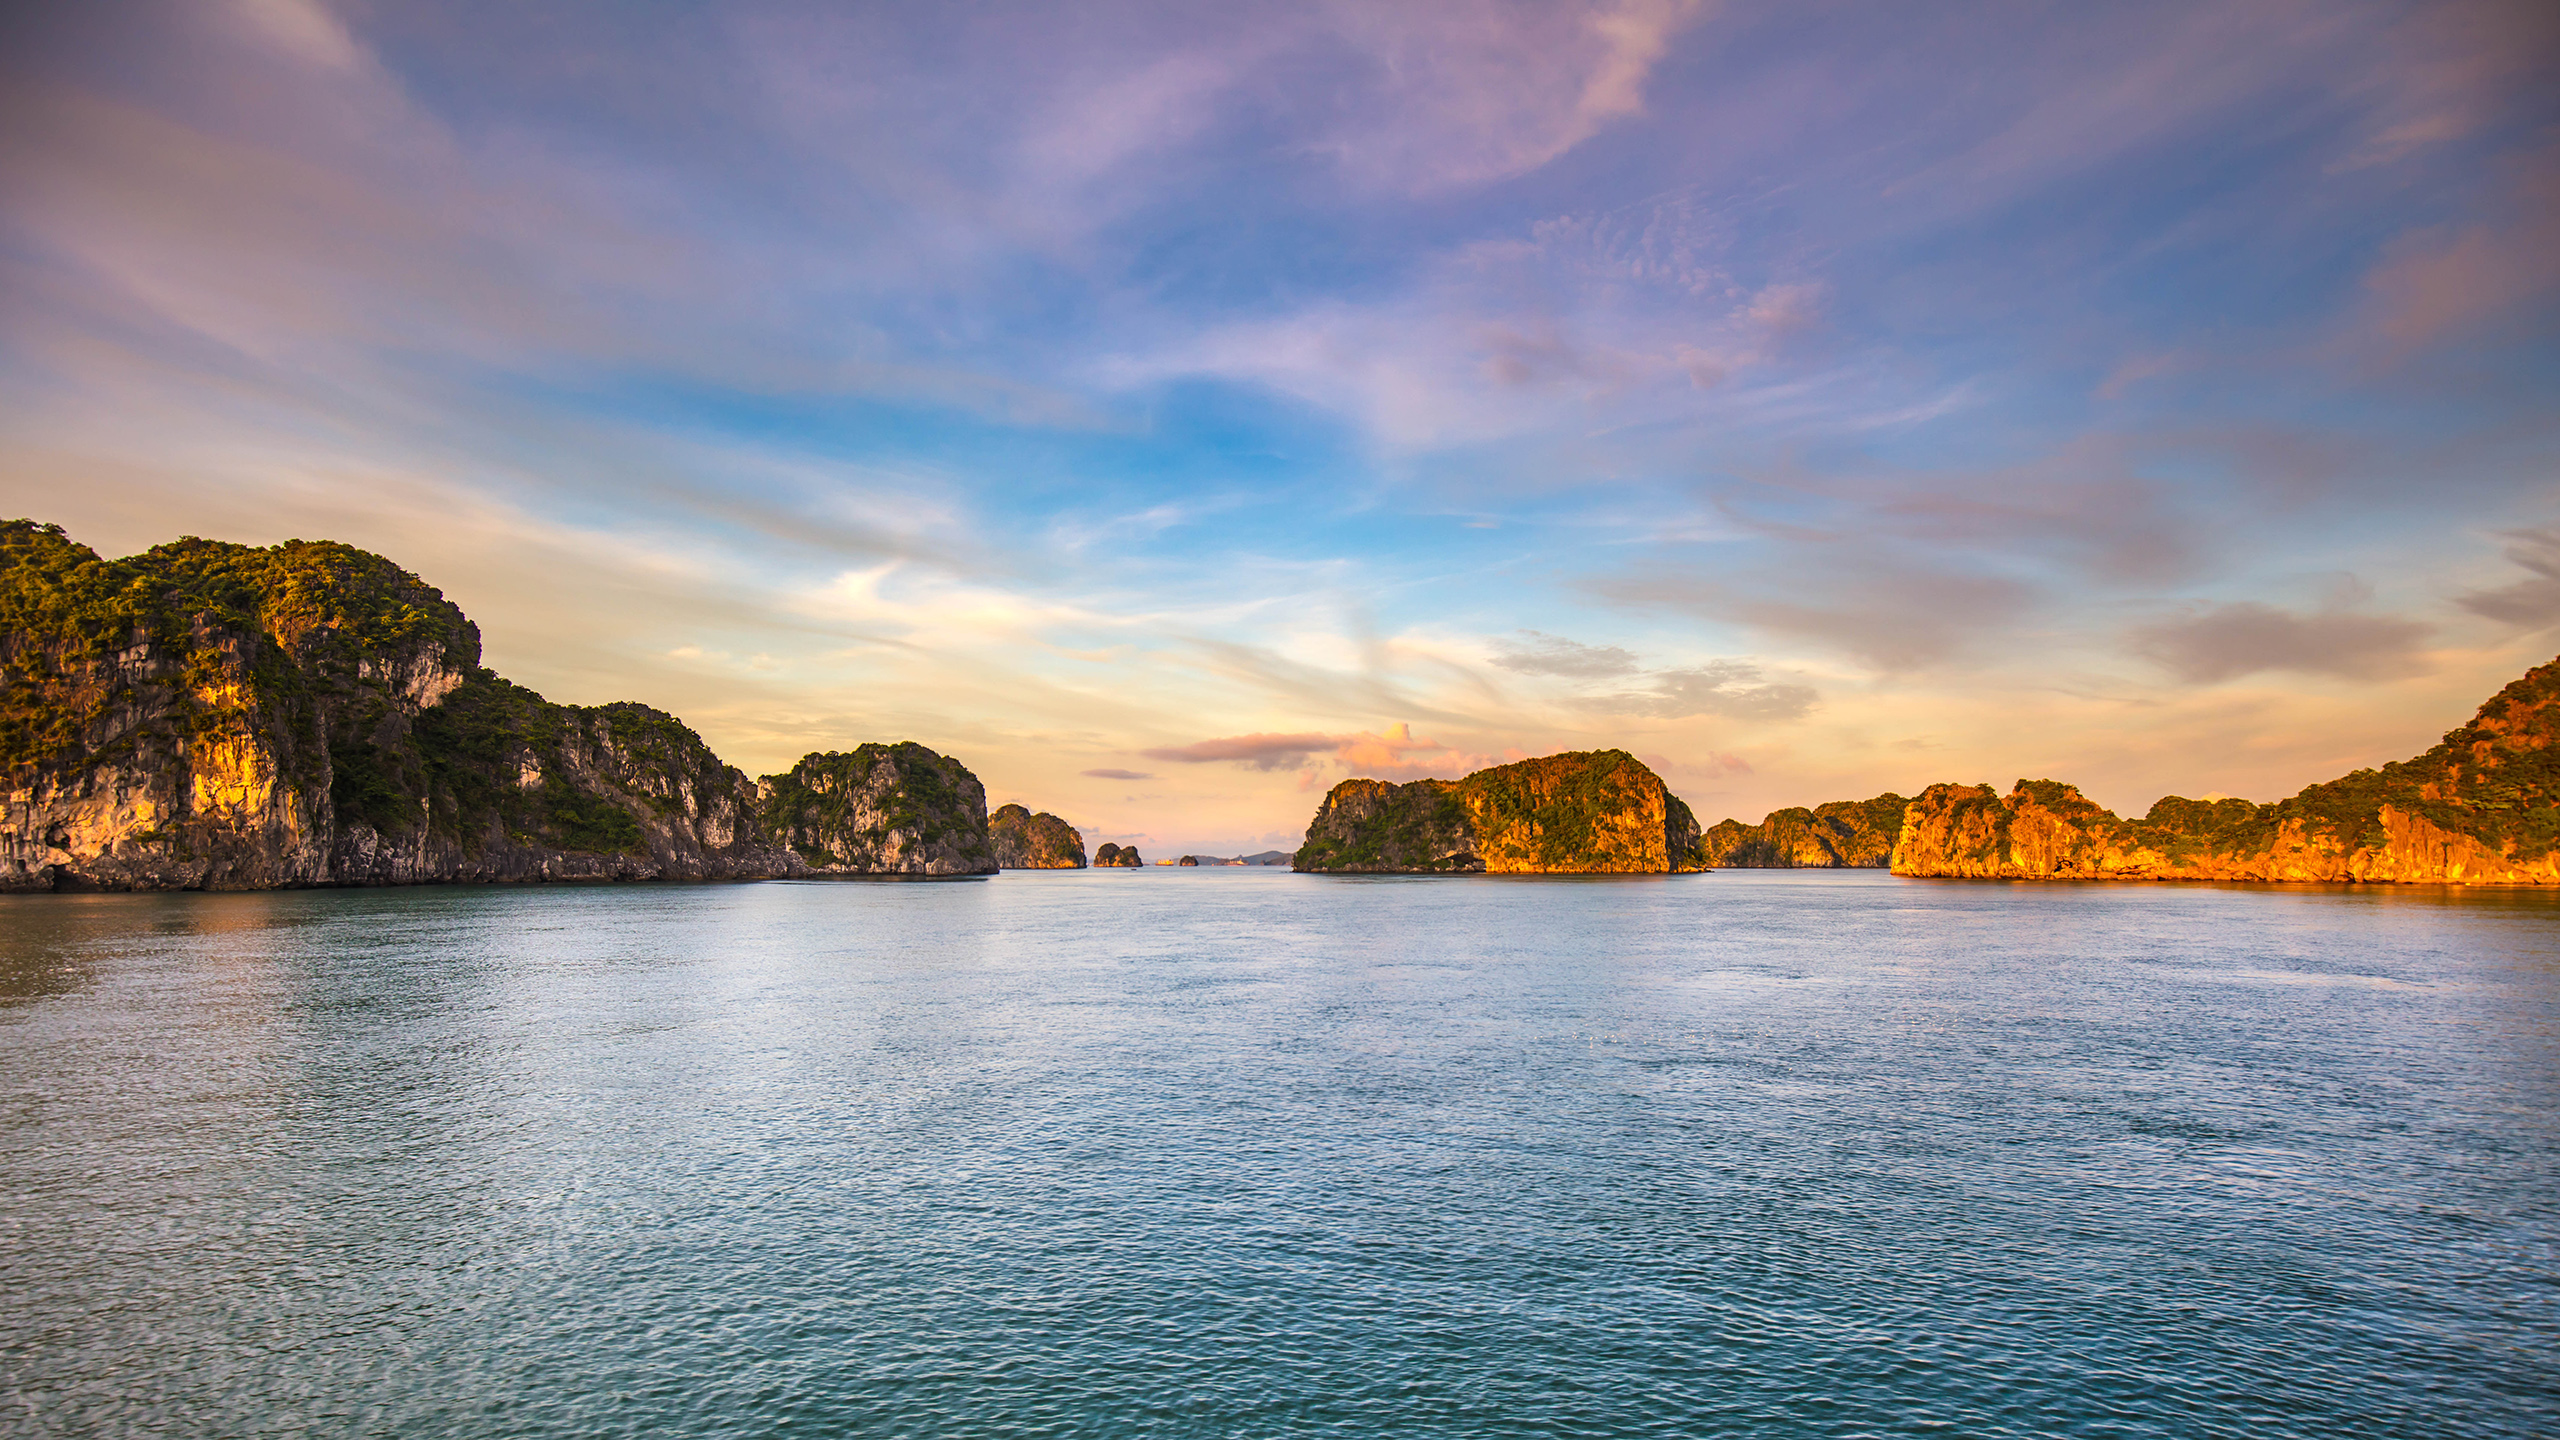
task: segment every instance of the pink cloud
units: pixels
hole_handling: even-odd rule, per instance
[[[1383,730],[1333,734],[1317,732],[1253,733],[1143,751],[1148,758],[1181,763],[1230,763],[1261,771],[1298,769],[1300,791],[1316,789],[1328,767],[1374,778],[1407,779],[1430,775],[1453,776],[1496,763],[1494,757],[1464,753],[1447,744],[1414,735],[1408,723],[1400,722]]]
[[[342,23],[320,0],[240,0],[235,12],[286,51],[315,64],[334,69],[352,69],[360,62],[360,51]]]
[[[2431,229],[2407,236],[2365,282],[2380,308],[2376,327],[2395,352],[2405,353],[2524,313],[2560,287],[2560,147],[2532,156],[2521,169],[2509,215],[2471,227]]]
[[[1798,282],[1769,285],[1756,294],[1746,314],[1771,342],[1812,327],[1820,321],[1824,287],[1819,284]]]
[[[2188,683],[2211,684],[2271,669],[2365,680],[2389,680],[2426,672],[2424,649],[2430,626],[2394,616],[2362,614],[2335,607],[2306,615],[2259,602],[2247,601],[2187,608],[2173,617],[2136,627],[2131,636],[2134,650]]]
[[[2147,381],[2178,372],[2190,363],[2188,357],[2175,351],[2132,356],[2120,363],[2095,390],[2096,397],[2107,400],[2121,399],[2135,387]]]
[[[2560,55],[2560,12],[2541,0],[2439,0],[2413,9],[2396,25],[2382,53],[2388,58],[2364,84],[2379,95],[2374,133],[2333,168],[2347,170],[2389,164],[2430,148],[2466,138],[2490,125],[2512,99],[2547,85],[2551,65]]]
[[[1342,743],[1339,737],[1317,732],[1294,733],[1257,733],[1209,739],[1182,746],[1154,747],[1141,752],[1149,759],[1191,764],[1229,762],[1264,771],[1296,767],[1312,753],[1329,750]]]
[[[1354,769],[1390,771],[1416,768],[1416,763],[1407,759],[1408,755],[1450,752],[1451,746],[1413,736],[1409,724],[1399,722],[1382,733],[1362,732],[1343,738],[1335,753],[1337,762]]]
[[[1389,103],[1386,114],[1370,114],[1330,145],[1351,172],[1379,183],[1420,190],[1446,189],[1519,175],[1546,165],[1614,123],[1643,113],[1645,84],[1677,35],[1705,13],[1704,0],[1605,0],[1601,3],[1527,4],[1504,0],[1459,0],[1438,5],[1342,6],[1335,13],[1342,37],[1377,65]]]

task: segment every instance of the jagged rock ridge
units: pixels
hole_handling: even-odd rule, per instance
[[[0,529],[0,889],[272,888],[281,886],[563,879],[742,879],[804,874],[810,866],[767,831],[759,786],[721,761],[677,718],[641,705],[557,706],[481,667],[479,630],[436,590],[384,558],[331,541],[253,547],[185,538],[126,560],[104,560],[54,527],[21,520]],[[963,809],[939,817],[944,828],[971,824]]]
[[[1719,868],[1885,868],[1890,862],[1909,800],[1890,792],[1869,800],[1831,802],[1809,810],[1801,807],[1773,811],[1756,827],[1730,818],[1706,830],[1699,854],[1704,864]]]
[[[2483,705],[2473,719],[2421,756],[2318,784],[2275,804],[2164,797],[2139,821],[2123,820],[2058,781],[2022,779],[2004,796],[1987,786],[1933,785],[1908,807],[1892,866],[1903,875],[2035,879],[2188,879],[2560,885],[2560,659],[2530,671]]]
[[[1035,814],[1019,803],[1009,803],[992,812],[988,824],[998,867],[1008,869],[1087,868],[1085,849],[1080,833],[1058,816],[1045,812]]]
[[[1701,869],[1695,817],[1649,768],[1622,750],[1563,753],[1484,770],[1454,781],[1428,779],[1400,784],[1359,778],[1336,785],[1321,805],[1292,864],[1296,870],[1333,873],[1664,873]]]

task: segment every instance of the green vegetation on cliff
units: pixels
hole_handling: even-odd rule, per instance
[[[1034,813],[1019,803],[1008,803],[988,815],[988,831],[1000,869],[1050,869],[1083,868],[1087,865],[1081,834],[1059,817],[1046,812]]]
[[[1729,818],[1708,829],[1700,843],[1701,862],[1716,868],[1880,868],[1888,866],[1908,802],[1907,798],[1890,792],[1869,800],[1832,802],[1810,809],[1796,807],[1772,812],[1757,826]]]
[[[1606,750],[1549,756],[1480,771],[1457,782],[1457,793],[1475,826],[1480,849],[1490,871],[1581,872],[1692,869],[1699,828],[1688,806],[1670,793],[1651,769],[1622,750]]]
[[[797,873],[801,859],[763,838],[756,783],[720,761],[682,721],[645,705],[559,706],[479,666],[479,630],[437,590],[390,561],[335,541],[249,546],[186,538],[122,560],[103,559],[53,526],[0,522],[0,763],[11,799],[0,819],[0,888],[227,888],[477,879],[758,876]],[[983,799],[971,817],[966,769],[936,757],[875,795],[896,826],[912,821],[985,859]]]
[[[436,590],[379,556],[336,542],[291,541],[263,548],[186,537],[124,560],[103,559],[55,526],[21,519],[0,522],[0,622],[14,645],[75,658],[110,654],[145,640],[176,644],[209,629],[269,635],[302,658],[332,662],[341,673],[353,673],[367,658],[394,651],[430,650],[463,665],[478,658],[478,630]]]
[[[2140,820],[2123,820],[2059,781],[2021,779],[2005,797],[1987,786],[1934,785],[1910,807],[1893,862],[1896,872],[1923,876],[2437,881],[2560,884],[2560,662],[2554,660],[2501,689],[2472,719],[2419,757],[2313,785],[2275,804],[2164,797]]]
[[[332,752],[340,787],[373,786],[368,804],[352,813],[342,804],[339,813],[395,834],[418,822],[413,793],[434,797],[428,823],[471,850],[502,836],[512,842],[607,854],[645,854],[643,818],[680,816],[703,797],[720,795],[743,808],[752,794],[739,773],[723,765],[694,731],[670,714],[627,701],[594,707],[561,706],[476,666],[439,704],[419,711],[408,725],[409,745],[355,743]]]
[[[965,766],[914,742],[864,744],[851,751],[807,755],[791,771],[763,779],[758,817],[766,831],[788,845],[811,867],[822,871],[947,875],[989,873],[998,868],[989,832],[983,785]]]
[[[2383,807],[2422,818],[2445,832],[2471,837],[2489,850],[2522,858],[2550,856],[2560,845],[2560,658],[2506,685],[2468,721],[2422,755],[2308,787],[2292,798],[2262,808],[2250,833],[2265,838],[2290,821],[2345,844],[2370,846],[2384,843]]]
[[[1482,870],[1473,828],[1455,781],[1423,780],[1400,784],[1355,778],[1341,783],[1328,795],[1292,864],[1301,871],[1440,873]]]
[[[1297,870],[1351,873],[1656,873],[1697,869],[1698,826],[1687,805],[1668,792],[1651,769],[1622,750],[1562,753],[1489,769],[1453,781],[1421,780],[1399,785],[1368,779],[1347,780],[1327,794],[1292,864]]]
[[[116,738],[129,748],[214,734],[252,723],[283,729],[293,773],[305,779],[320,772],[320,700],[365,684],[367,664],[391,655],[456,672],[477,664],[479,632],[441,593],[386,560],[335,542],[290,541],[265,549],[186,538],[122,561],[103,559],[55,526],[0,521],[0,768],[38,764],[90,748],[109,713],[140,700],[136,685],[158,678],[182,681],[167,712]],[[144,675],[153,663],[175,675]]]

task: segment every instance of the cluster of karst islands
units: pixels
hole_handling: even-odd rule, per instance
[[[0,523],[0,758],[8,790],[0,824],[0,890],[228,888],[492,881],[981,875],[1004,869],[1140,868],[1138,850],[1107,843],[1088,857],[1081,834],[1058,817],[1010,803],[989,814],[983,785],[963,764],[910,741],[811,754],[783,773],[754,779],[723,763],[677,718],[640,704],[557,705],[481,667],[478,629],[438,591],[384,558],[332,541],[253,547],[187,538],[124,560],[104,559],[51,525]],[[1285,864],[1304,872],[1368,874],[1688,873],[1738,867],[1883,867],[1917,877],[2560,883],[2560,660],[2514,681],[2424,756],[2318,784],[2275,804],[2164,798],[2140,820],[2119,819],[2064,784],[1958,785],[1776,812],[1755,826],[1729,819],[1706,830],[1648,766],[1618,749],[1557,754],[1442,781],[1345,780],[1323,799],[1296,854],[1181,858],[1180,865]]]

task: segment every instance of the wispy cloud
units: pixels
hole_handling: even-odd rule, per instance
[[[1816,690],[1806,685],[1767,682],[1758,667],[1735,661],[1718,661],[1694,668],[1664,671],[1649,677],[1645,688],[1597,698],[1592,703],[1600,708],[1670,719],[1707,714],[1759,721],[1790,721],[1804,716],[1820,698]]]
[[[2354,78],[2377,97],[2363,142],[2335,163],[2341,171],[2391,163],[2466,139],[2495,122],[2520,94],[2545,83],[2560,58],[2560,15],[2534,0],[2446,0],[2408,10],[2392,28],[2389,60]]]
[[[1373,777],[1404,778],[1428,774],[1458,774],[1494,763],[1491,757],[1467,754],[1448,744],[1415,735],[1408,723],[1400,722],[1380,730],[1335,734],[1250,734],[1212,739],[1185,745],[1152,748],[1142,752],[1149,758],[1188,764],[1226,763],[1261,772],[1315,767],[1319,757],[1332,768]]]
[[[1646,83],[1675,36],[1706,13],[1702,0],[1574,0],[1559,4],[1516,3],[1512,0],[1444,0],[1440,3],[1391,6],[1341,5],[1330,10],[1341,38],[1368,63],[1392,103],[1322,142],[1352,173],[1370,181],[1429,191],[1505,178],[1544,167],[1608,127],[1642,112]]]
[[[1765,573],[1746,585],[1698,571],[1656,564],[1589,580],[1594,593],[1633,609],[1664,611],[1744,624],[1781,642],[1806,642],[1847,654],[1888,672],[1921,668],[1956,658],[1976,639],[2015,623],[2032,606],[2037,592],[2031,585],[2008,577],[1946,570],[1854,551],[1836,556],[1834,579],[1820,585],[1786,584]]]
[[[1521,631],[1524,641],[1496,640],[1491,664],[1523,674],[1589,679],[1603,679],[1629,675],[1638,669],[1638,658],[1631,652],[1619,646],[1590,645],[1535,631]]]
[[[1720,659],[1686,667],[1646,671],[1636,653],[1622,647],[1591,645],[1533,631],[1523,631],[1524,641],[1496,640],[1491,664],[1520,674],[1582,682],[1619,682],[1608,689],[1584,689],[1571,703],[1594,712],[1671,719],[1710,715],[1759,721],[1789,721],[1803,716],[1820,698],[1812,686],[1767,680],[1758,666],[1743,661]]]
[[[2393,351],[2412,351],[2487,325],[2529,326],[2549,313],[2555,292],[2560,292],[2560,143],[2518,161],[2508,194],[2495,219],[2470,225],[2429,227],[2403,237],[2365,280],[2379,311],[2374,325]]]
[[[350,69],[360,62],[360,53],[347,29],[321,0],[236,0],[238,11],[251,24],[287,50],[312,63],[334,69]]]
[[[2529,573],[2527,577],[2499,586],[2468,591],[2456,596],[2457,603],[2466,611],[2533,632],[2560,626],[2560,528],[2544,527],[2509,532],[2505,558]]]
[[[2423,647],[2433,627],[2406,619],[2336,610],[2303,614],[2252,600],[2200,607],[2182,615],[2137,627],[2130,636],[2134,649],[2189,683],[2212,684],[2271,669],[2363,680],[2395,679],[2425,672],[2428,667]]]
[[[1343,743],[1342,738],[1322,733],[1256,733],[1216,738],[1181,745],[1150,748],[1142,752],[1147,758],[1186,764],[1235,763],[1250,769],[1267,771],[1297,766],[1312,754],[1331,751]]]

